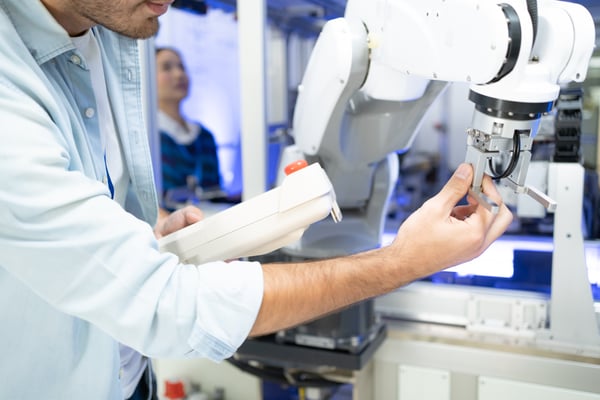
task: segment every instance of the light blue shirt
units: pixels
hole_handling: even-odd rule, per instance
[[[218,361],[231,356],[244,341],[254,323],[262,300],[263,286],[262,268],[257,262],[215,262],[199,266],[179,264],[174,254],[159,254],[151,226],[158,211],[142,108],[138,42],[97,27],[95,33],[99,40],[106,69],[108,92],[130,177],[130,186],[125,209],[110,199],[92,88],[85,60],[64,31],[37,0],[0,0],[0,378],[0,399],[120,399],[118,340],[151,357],[206,357]]]

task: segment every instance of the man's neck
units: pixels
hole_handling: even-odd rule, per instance
[[[44,5],[57,22],[66,30],[69,35],[73,37],[82,35],[95,25],[92,21],[79,14],[73,4],[67,0],[41,0]]]

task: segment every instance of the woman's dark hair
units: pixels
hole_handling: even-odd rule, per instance
[[[157,55],[162,51],[168,50],[176,54],[181,58],[181,54],[176,48],[168,46],[158,46],[156,47],[155,48],[155,54]]]

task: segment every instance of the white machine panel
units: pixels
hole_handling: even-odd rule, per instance
[[[450,372],[443,370],[404,365],[399,366],[399,385],[398,400],[421,400],[425,399],[450,400]]]
[[[549,386],[485,377],[479,377],[478,386],[478,400],[503,400],[507,399],[516,400],[529,400],[533,399],[556,400],[600,400],[600,394],[597,394]]]

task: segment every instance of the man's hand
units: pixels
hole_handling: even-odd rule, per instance
[[[495,240],[501,235],[512,221],[512,214],[505,204],[489,176],[483,178],[482,191],[500,206],[497,214],[492,213],[470,196],[467,197],[468,205],[457,206],[458,202],[466,195],[472,182],[473,170],[469,164],[461,164],[449,181],[437,195],[427,201],[402,224],[391,247],[415,268],[417,275],[426,276],[439,270],[441,266],[450,267],[470,260],[478,256]]]
[[[203,219],[203,213],[199,208],[192,206],[187,206],[170,213],[160,208],[158,219],[154,229],[155,236],[158,239]]]

